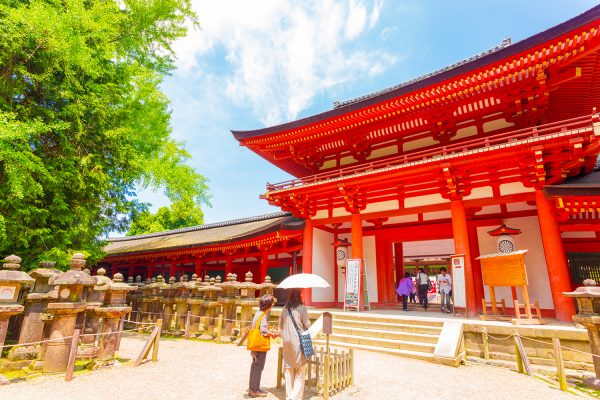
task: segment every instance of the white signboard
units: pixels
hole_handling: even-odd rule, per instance
[[[464,270],[465,264],[465,259],[464,255],[451,255],[452,281],[452,294],[454,307],[466,308],[465,278],[465,274]]]
[[[360,288],[361,266],[360,259],[348,259],[346,267],[346,280],[344,302],[344,309],[349,308],[355,308],[359,309],[360,293]]]

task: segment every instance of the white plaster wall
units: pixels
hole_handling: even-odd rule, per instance
[[[481,210],[480,211],[475,213],[477,215],[492,214],[501,212],[501,208],[500,205],[491,205],[487,206],[483,206]]]
[[[517,228],[522,230],[521,234],[515,237],[517,249],[525,249],[529,250],[525,257],[526,266],[529,285],[528,286],[529,294],[531,302],[539,300],[541,309],[553,309],[554,307],[551,295],[547,269],[539,225],[537,216],[504,219],[504,223],[511,228]],[[491,227],[479,227],[477,230],[480,254],[497,253],[496,238],[487,234]],[[507,306],[512,306],[512,298],[510,288],[506,287],[497,287],[496,292],[497,300],[505,299]],[[487,286],[484,286],[486,301],[490,300],[489,292]],[[522,304],[522,297],[521,290],[517,288],[517,295],[518,299]]]
[[[377,281],[376,248],[375,241],[375,236],[363,236],[363,255],[367,268],[367,279],[368,293],[370,302],[378,302]],[[345,274],[339,273],[338,276],[338,285],[339,289],[338,298],[338,302],[344,302],[345,282]],[[339,235],[339,239],[346,239],[351,241],[351,236],[349,235]]]
[[[499,187],[501,195],[507,195],[521,193],[529,192],[533,192],[534,190],[533,188],[529,188],[524,186],[521,182],[515,182],[511,183],[501,184]]]
[[[377,274],[376,253],[375,236],[363,236],[363,258],[364,256],[367,272],[367,283],[369,299],[370,302],[378,302],[377,281]]]
[[[483,198],[489,198],[494,197],[492,188],[490,187],[480,187],[476,188],[473,188],[470,194],[469,195],[464,197],[464,200],[478,199]]]
[[[388,200],[390,201],[386,201],[373,203],[368,203],[363,213],[367,213],[383,211],[394,210],[398,210],[399,208],[399,204],[397,200]]]
[[[335,268],[333,256],[333,234],[324,230],[313,228],[313,243],[312,266],[313,273],[318,275],[325,279],[329,284],[331,288],[316,288],[312,290],[312,302],[334,302],[334,268]]]
[[[449,202],[440,195],[442,194],[433,194],[431,195],[418,196],[406,198],[404,204],[405,208],[423,206],[427,205],[443,203]]]
[[[449,210],[445,210],[443,211],[431,212],[427,213],[423,213],[423,220],[426,221],[443,219],[447,219],[451,218],[451,211]]]

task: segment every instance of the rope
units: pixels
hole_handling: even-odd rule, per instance
[[[20,343],[12,345],[4,345],[0,346],[0,349],[18,347],[23,347],[55,342],[63,342],[68,339],[73,339],[74,335],[53,339],[48,339],[40,341],[25,343]],[[96,333],[80,334],[79,337],[90,336],[99,336],[110,335],[129,332],[139,332],[140,328],[133,329],[123,330],[117,331]],[[154,328],[157,325],[155,324],[140,329],[145,329]]]

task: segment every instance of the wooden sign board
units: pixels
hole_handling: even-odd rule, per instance
[[[525,286],[528,284],[524,258],[525,252],[520,252],[483,256],[479,258],[481,265],[482,275],[484,284],[490,286]]]

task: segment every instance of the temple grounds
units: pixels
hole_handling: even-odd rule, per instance
[[[13,400],[39,398],[47,400],[71,399],[83,396],[97,400],[138,399],[150,400],[207,399],[237,399],[250,398],[244,393],[247,387],[250,358],[245,348],[231,345],[172,339],[162,339],[160,343],[159,359],[157,363],[147,362],[136,368],[130,365],[122,365],[98,370],[91,373],[79,371],[71,382],[65,382],[63,374],[52,376],[43,376],[30,381],[17,382],[0,388],[0,397]],[[528,377],[506,369],[477,365],[464,365],[458,368],[454,368],[411,359],[364,351],[355,351],[356,363],[356,386],[334,395],[333,399],[375,399],[380,400],[405,398],[410,399],[514,399],[576,399],[574,395],[562,392],[537,379]],[[277,352],[274,348],[269,353],[262,380],[262,387],[269,392],[268,399],[285,399],[284,389],[276,389]],[[123,337],[119,358],[135,358],[144,343],[144,336]],[[317,399],[321,397],[309,389],[304,399]]]

